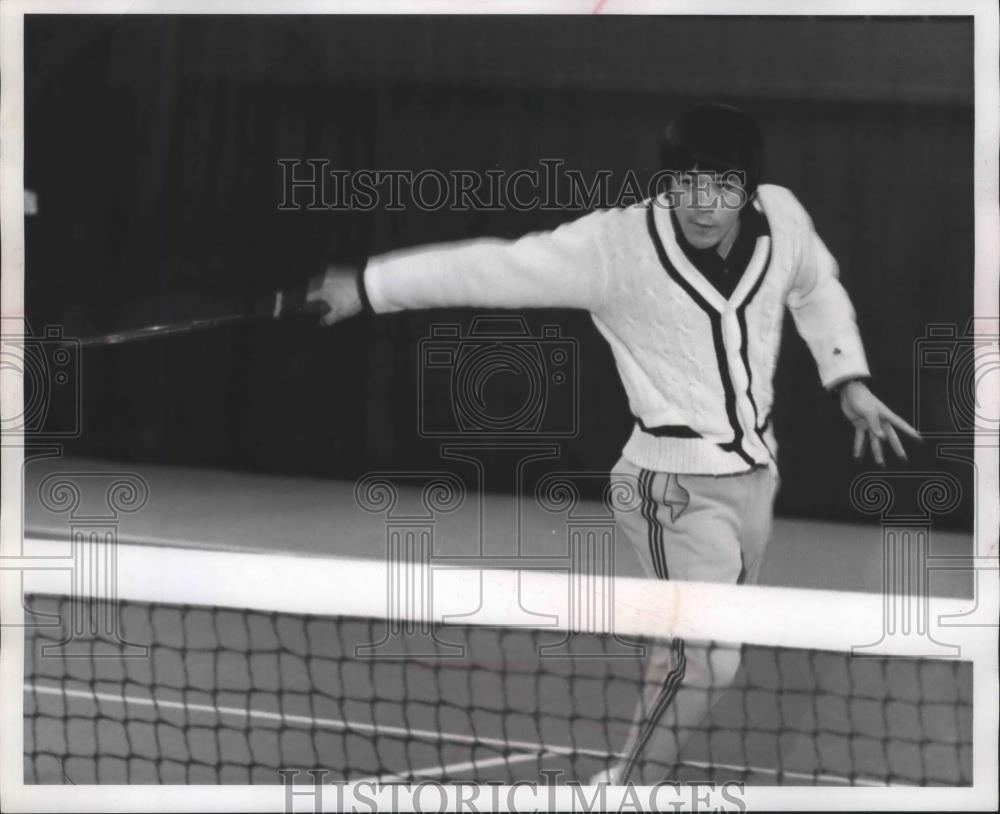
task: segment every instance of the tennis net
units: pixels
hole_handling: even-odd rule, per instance
[[[891,638],[859,657],[851,647],[883,640],[881,596],[675,583],[573,574],[446,568],[424,565],[117,544],[90,560],[114,563],[114,586],[38,572],[25,585],[24,779],[26,783],[280,784],[279,770],[298,770],[296,782],[348,780],[479,782],[538,780],[585,783],[598,772],[629,767],[631,780],[742,781],[750,784],[963,785],[971,784],[972,676],[970,662],[922,655],[919,640]],[[663,716],[644,740],[647,722],[663,709],[664,691],[682,658],[674,639],[686,642],[687,672],[670,706],[697,709],[699,692],[713,702],[706,717]],[[700,648],[709,673],[700,680],[690,671]],[[961,612],[961,601],[936,600],[935,612]],[[739,671],[711,674],[736,653]],[[659,674],[649,667],[659,654],[668,660]]]

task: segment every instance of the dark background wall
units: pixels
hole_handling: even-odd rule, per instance
[[[654,172],[659,134],[671,115],[706,97],[741,104],[757,115],[767,135],[766,180],[793,188],[842,266],[842,279],[855,302],[878,393],[906,418],[920,399],[923,425],[949,424],[946,392],[914,394],[914,345],[932,323],[964,324],[973,311],[972,21],[965,19],[657,17],[124,17],[75,15],[26,19],[26,185],[39,194],[41,214],[27,222],[26,306],[31,325],[64,324],[68,331],[105,330],[144,321],[170,300],[200,304],[301,281],[324,263],[421,243],[480,235],[512,237],[578,216],[581,211],[404,212],[282,211],[281,159],[321,158],[340,169],[537,170],[542,159],[559,159],[588,177],[600,170],[646,179]],[[440,321],[468,325],[475,311],[415,313],[357,320],[323,332],[309,324],[267,324],[82,352],[82,433],[66,445],[68,454],[348,478],[373,469],[445,467],[437,442],[418,434],[418,411],[448,412],[448,392],[431,392],[418,410],[418,343]],[[851,430],[819,385],[810,355],[789,325],[778,376],[775,414],[784,484],[777,509],[787,514],[859,520],[848,499],[848,484],[861,469],[850,458]],[[580,344],[579,434],[565,440],[552,468],[608,469],[630,431],[630,416],[610,355],[585,313],[542,310],[525,314],[533,333],[552,323]],[[970,471],[936,459],[932,444],[914,451],[914,468],[952,471],[970,488]],[[517,377],[490,385],[499,409],[523,396]],[[951,522],[971,526],[971,488]]]

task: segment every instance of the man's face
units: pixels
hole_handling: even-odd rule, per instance
[[[691,245],[699,249],[708,249],[719,245],[736,226],[742,206],[746,201],[746,194],[739,173],[734,172],[723,174],[694,170],[671,177],[670,199],[673,203],[676,216],[684,236]]]

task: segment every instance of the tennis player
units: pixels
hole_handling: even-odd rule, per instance
[[[688,110],[668,126],[663,143],[660,193],[639,205],[593,212],[548,232],[533,233],[516,240],[477,239],[374,256],[361,271],[334,267],[314,283],[308,298],[327,302],[326,325],[366,310],[379,314],[402,310],[464,306],[513,309],[547,307],[586,309],[610,346],[634,416],[634,427],[611,476],[633,480],[641,491],[642,511],[618,513],[617,522],[651,577],[735,584],[756,582],[770,532],[777,481],[776,447],[771,425],[774,375],[786,309],[815,360],[822,386],[838,396],[841,409],[854,428],[853,454],[860,459],[869,447],[877,464],[884,465],[886,446],[906,460],[899,432],[919,439],[918,433],[870,392],[867,362],[850,300],[838,279],[838,267],[802,205],[788,189],[761,183],[763,147],[759,126],[744,111],[713,103]],[[646,689],[624,751],[629,757],[592,781],[650,784],[672,779],[683,743],[735,676],[740,662],[739,649],[676,640],[649,653]]]

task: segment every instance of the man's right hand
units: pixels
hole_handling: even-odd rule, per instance
[[[313,277],[309,282],[306,298],[307,303],[318,302],[325,303],[328,309],[321,319],[321,325],[329,326],[362,312],[363,305],[358,289],[358,268],[351,266],[331,264],[324,273]]]

